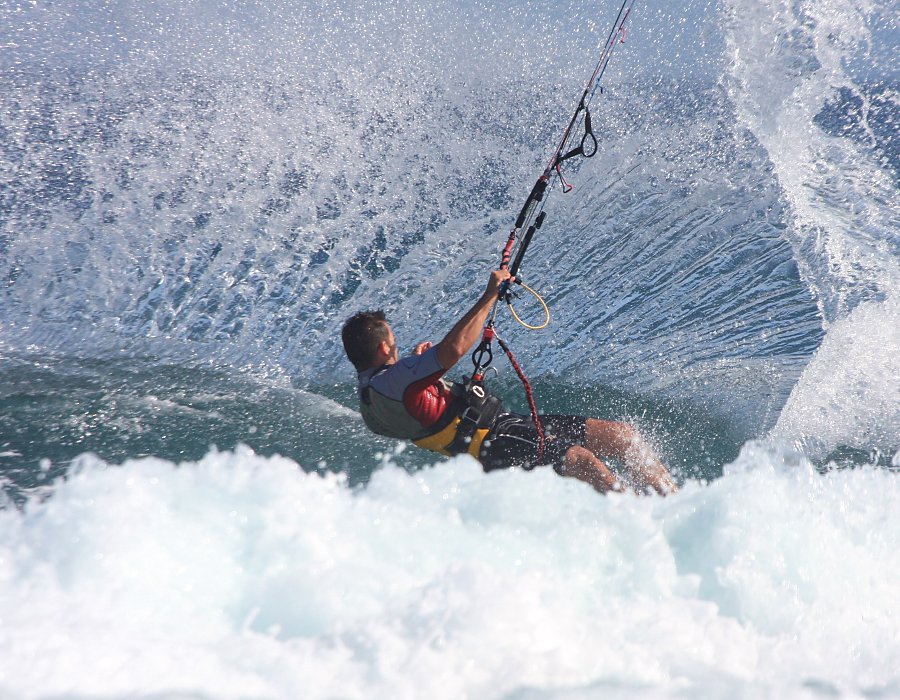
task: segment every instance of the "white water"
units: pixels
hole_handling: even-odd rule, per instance
[[[601,498],[582,483],[561,479],[548,470],[483,474],[473,460],[458,458],[411,475],[390,465],[390,457],[364,490],[350,491],[339,477],[306,474],[286,458],[263,459],[247,451],[210,454],[198,463],[175,465],[157,459],[131,460],[118,469],[86,455],[67,481],[58,483],[49,498],[0,512],[0,697],[426,698],[741,697],[900,697],[900,533],[896,520],[900,479],[891,471],[864,469],[820,474],[793,453],[750,443],[724,477],[707,486],[692,482],[668,500],[623,495]]]
[[[815,122],[816,116],[841,87],[864,97],[861,82],[853,77],[847,65],[861,54],[867,58],[870,80],[882,79],[891,69],[878,63],[890,47],[873,47],[872,25],[891,13],[890,4],[863,0],[835,4],[826,0],[770,1],[760,5],[733,0],[725,3],[732,61],[727,74],[740,123],[750,129],[765,148],[791,209],[792,224],[788,236],[795,248],[802,272],[818,299],[827,324],[845,316],[861,301],[900,291],[900,234],[900,198],[889,171],[880,164],[873,147],[877,143],[866,118],[861,121],[869,139],[862,145],[853,139],[827,135]]]

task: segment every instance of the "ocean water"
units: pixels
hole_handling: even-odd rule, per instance
[[[546,222],[520,272],[551,307],[548,330],[527,332],[501,309],[497,325],[534,383],[540,409],[630,420],[649,436],[683,487],[669,499],[607,496],[545,470],[485,473],[469,458],[443,459],[367,433],[355,409],[353,374],[337,340],[343,319],[362,308],[385,308],[403,348],[440,337],[481,291],[523,200],[556,143],[619,6],[607,3],[349,2],[12,2],[0,8],[0,696],[14,698],[419,698],[900,697],[900,135],[900,27],[889,2],[704,0],[638,2],[592,107],[600,154],[567,170],[574,192],[550,191]],[[526,410],[521,388],[500,355],[492,385],[515,409]]]

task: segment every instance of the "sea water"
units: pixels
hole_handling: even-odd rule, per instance
[[[14,2],[0,9],[0,697],[294,698],[900,697],[900,524],[900,279],[897,19],[886,2],[638,2],[592,108],[600,153],[566,171],[573,193],[551,188],[545,224],[521,270],[553,314],[549,331],[525,332],[501,309],[497,326],[532,379],[541,409],[627,420],[640,427],[683,486],[670,498],[606,497],[546,469],[485,473],[469,458],[443,459],[367,433],[355,408],[353,373],[337,340],[343,319],[362,308],[385,308],[403,349],[440,337],[480,292],[524,197],[559,137],[618,7],[601,4],[333,2],[172,3]],[[527,410],[517,379],[499,352],[489,381],[511,407]],[[523,295],[514,303],[527,318],[539,311]]]

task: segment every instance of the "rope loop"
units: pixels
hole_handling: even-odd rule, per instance
[[[517,322],[524,327],[530,330],[541,330],[545,328],[549,325],[551,318],[550,311],[548,305],[538,292],[522,282],[516,282],[532,295],[541,304],[544,314],[544,321],[539,325],[532,325],[524,321],[515,310],[511,301],[507,297],[507,303],[511,313]]]

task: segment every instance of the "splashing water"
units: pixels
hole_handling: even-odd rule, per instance
[[[500,328],[533,379],[543,409],[628,418],[649,434],[686,484],[672,499],[605,498],[548,471],[484,473],[468,458],[440,461],[366,434],[353,410],[351,374],[336,339],[343,318],[360,308],[385,307],[404,347],[441,336],[478,292],[608,30],[604,9],[572,1],[553,3],[253,2],[13,3],[0,5],[0,468],[6,501],[0,513],[0,693],[13,697],[442,697],[517,698],[648,697],[900,697],[896,511],[900,437],[900,347],[896,15],[889,3],[822,0],[640,3],[593,108],[601,153],[566,173],[577,189],[565,198],[557,189],[521,274],[549,301],[555,320],[550,333],[521,333],[503,316]]]

